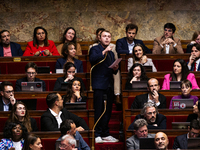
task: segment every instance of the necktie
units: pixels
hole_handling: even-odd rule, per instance
[[[194,63],[194,71],[196,71],[196,60]]]

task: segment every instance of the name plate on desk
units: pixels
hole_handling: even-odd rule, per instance
[[[13,62],[21,62],[21,58],[19,57],[15,57],[14,59],[13,57]]]

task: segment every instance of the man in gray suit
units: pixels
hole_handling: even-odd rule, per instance
[[[139,138],[154,138],[155,135],[151,134],[148,134],[148,130],[147,125],[148,125],[146,120],[144,119],[139,119],[135,121],[133,127],[134,125],[134,132],[135,134],[126,140],[126,142],[127,150],[130,150],[139,149]]]

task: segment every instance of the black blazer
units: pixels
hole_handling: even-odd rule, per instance
[[[177,136],[174,141],[173,148],[174,149],[179,149],[177,148],[182,149],[187,149],[187,142],[188,144],[187,139],[187,134],[182,134],[184,135]]]
[[[20,44],[12,42],[10,42],[10,44],[12,56],[22,56],[23,54],[23,52],[21,48]],[[3,57],[4,57],[3,48],[1,44],[0,45],[0,56]]]
[[[56,119],[51,113],[49,109],[47,109],[47,110],[41,117],[41,130],[44,131],[59,131],[58,124]],[[68,109],[64,108],[60,111],[62,111],[61,117],[62,121],[67,120],[65,119],[69,119],[73,120],[77,127],[81,126],[82,127],[86,130],[89,130],[89,128],[83,118],[79,117],[76,115],[66,110]]]
[[[146,94],[144,94],[136,96],[134,101],[131,106],[131,109],[142,109],[144,105],[144,103],[146,103],[148,99],[148,93]],[[158,108],[162,108],[165,109],[166,107],[166,97],[163,95],[159,93],[157,94],[159,94],[159,98],[160,104],[158,107]]]
[[[4,111],[4,106],[2,98],[2,96],[0,96],[0,111]],[[12,104],[10,102],[9,106],[9,110],[12,110]]]

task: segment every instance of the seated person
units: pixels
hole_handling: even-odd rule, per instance
[[[158,81],[156,78],[152,78],[148,80],[147,84],[147,88],[149,92],[145,94],[139,95],[136,96],[133,103],[132,102],[131,109],[142,109],[144,107],[144,103],[148,102],[152,102],[155,103],[158,108],[166,108],[166,97],[158,92],[160,90],[160,86]]]
[[[187,48],[186,53],[191,53],[192,48],[194,44],[200,44],[200,31],[195,31],[192,37],[192,41],[187,45]]]
[[[41,130],[44,131],[59,131],[60,125],[61,123],[67,119],[69,119],[73,120],[77,127],[78,127],[78,131],[89,130],[89,128],[84,120],[84,119],[81,118],[74,114],[69,112],[66,108],[63,108],[63,100],[59,93],[51,93],[47,95],[46,100],[46,101],[48,108],[41,117]]]
[[[58,45],[57,48],[58,51],[61,56],[62,54],[62,48],[64,44],[64,43],[68,43],[71,42],[75,43],[76,47],[75,45],[77,52],[76,50],[76,55],[82,55],[82,52],[81,47],[79,43],[77,43],[76,38],[77,40],[76,33],[76,32],[74,28],[73,27],[69,27],[64,31],[62,39],[62,44]]]
[[[56,141],[60,141],[63,136],[66,135],[70,135],[76,139],[78,142],[79,140],[79,145],[78,149],[81,150],[90,150],[90,148],[86,142],[84,140],[81,135],[77,130],[75,123],[74,124],[73,120],[67,119],[61,123],[60,132],[61,130],[61,137]]]
[[[135,63],[130,69],[128,73],[127,81],[125,87],[126,90],[131,90],[132,88],[132,82],[135,81],[146,81],[148,80],[148,76],[147,78],[146,73],[142,65],[138,63]]]
[[[42,82],[42,84],[43,88],[42,86],[43,91],[46,91],[46,85],[44,81],[39,79],[39,78],[34,77],[37,75],[38,69],[37,65],[33,62],[28,62],[30,63],[27,63],[25,67],[26,77],[19,79],[16,81],[16,87],[15,85],[16,91],[22,91],[21,83],[24,82]]]
[[[188,66],[188,67],[190,71],[200,71],[200,44],[195,44],[192,46],[191,55],[189,59]]]
[[[181,83],[181,89],[182,95],[180,95],[172,97],[172,99],[171,98],[169,109],[172,109],[172,100],[174,99],[193,99],[194,101],[194,106],[198,100],[198,97],[197,96],[193,96],[190,94],[192,90],[192,85],[190,81],[188,80],[183,80]]]
[[[156,149],[157,150],[168,150],[168,147],[167,149],[169,142],[169,140],[167,136],[164,132],[158,132],[155,136],[154,141]]]
[[[3,135],[3,139],[1,139],[0,145],[0,149],[3,150],[21,150],[23,147],[25,136],[26,138],[27,130],[26,128],[23,124],[19,123],[15,123],[11,122],[4,127]]]
[[[9,124],[7,123],[14,122],[19,122],[23,124],[27,129],[28,132],[37,131],[38,131],[36,120],[30,117],[27,108],[23,102],[19,101],[17,101],[14,105],[13,107],[10,115],[9,118],[6,123]]]
[[[198,120],[195,119],[190,122],[190,126],[188,126],[188,131],[190,131],[186,134],[180,135],[175,138],[173,146],[173,149],[186,149],[188,148],[187,144],[188,146],[188,142],[187,142],[189,138],[197,138],[199,135],[200,129],[200,125]]]
[[[152,66],[152,70],[153,72],[157,72],[157,70],[154,65],[152,61],[152,59],[148,58],[147,57],[144,50],[143,46],[141,44],[138,43],[133,47],[133,51],[132,55],[133,53],[133,58],[129,58],[128,61],[128,71],[132,66],[133,64],[138,63],[139,63],[144,66]]]
[[[64,64],[64,69],[65,75],[62,77],[58,77],[55,83],[53,91],[61,91],[61,84],[65,82],[66,83],[75,78],[77,78],[81,83],[81,88],[82,86],[85,91],[85,86],[81,78],[75,76],[75,74],[76,66],[71,62],[66,62],[68,63]]]
[[[132,52],[134,45],[139,43],[144,47],[145,51],[145,53],[152,53],[151,50],[148,49],[144,44],[142,40],[135,39],[136,36],[138,31],[138,26],[134,24],[128,24],[126,27],[126,37],[119,39],[116,41],[116,50],[119,56],[119,54],[132,54]]]
[[[63,96],[64,103],[69,102],[69,103],[82,102],[86,102],[87,98],[84,94],[84,91],[82,85],[81,87],[81,83],[77,78],[73,78],[75,79],[71,80],[67,87],[66,91],[67,91],[66,95]]]
[[[156,105],[154,104],[156,103],[148,102],[146,104],[145,102],[143,109],[141,110],[141,114],[137,115],[134,120],[132,124],[129,126],[128,130],[133,130],[134,128],[134,126],[133,125],[136,120],[142,118],[146,120],[148,124],[147,128],[150,129],[166,129],[166,117],[163,115],[158,113],[158,110]]]
[[[187,122],[190,122],[195,119],[198,120],[200,120],[200,101],[199,99],[193,107],[193,114],[189,114],[188,119],[187,117]]]
[[[78,60],[79,59],[74,58],[76,54],[76,47],[75,47],[76,45],[74,43],[70,42],[69,43],[65,43],[62,48],[62,55],[64,56],[63,58],[59,58],[56,63],[55,69],[63,69],[64,64],[68,62],[70,62],[74,63],[74,66],[75,64],[77,70],[76,71],[77,73],[82,72],[83,72],[83,66],[82,61]]]
[[[134,135],[127,139],[126,142],[127,150],[131,150],[140,149],[139,144],[140,146],[139,139],[140,138],[153,138],[156,136],[152,134],[150,134],[148,133],[148,129],[147,127],[148,125],[145,119],[139,119],[135,121],[133,125],[134,127]]]
[[[62,150],[77,150],[77,148],[74,148],[77,146],[76,141],[74,137],[68,134],[64,135],[61,139],[61,143],[59,145],[59,149]]]
[[[1,89],[0,104],[0,111],[7,111],[12,110],[13,105],[16,103],[16,100],[14,96],[14,91],[12,83],[8,81],[3,81],[1,84]]]
[[[154,38],[154,44],[152,53],[155,54],[182,54],[184,53],[182,47],[180,39],[176,38],[173,37],[174,34],[176,29],[175,25],[171,23],[166,23],[164,26],[164,35],[156,38],[155,40]]]
[[[53,41],[49,40],[48,39],[47,33],[46,29],[45,29],[42,27],[36,27],[34,30],[33,37],[33,41],[28,42],[27,45],[27,46],[23,55],[24,56],[58,56],[61,54],[59,54],[55,45]]]
[[[42,150],[42,146],[43,147],[41,142],[41,138],[37,135],[31,133],[27,135],[25,141],[24,140],[24,145],[22,150]]]
[[[173,64],[173,72],[170,74],[166,74],[164,77],[163,85],[162,86],[162,90],[170,90],[170,81],[182,81],[187,79],[188,80],[192,83],[192,89],[199,89],[195,76],[193,73],[189,73],[189,70],[186,63],[183,59],[176,59]]]
[[[16,43],[10,41],[10,32],[7,30],[2,30],[0,33],[0,57],[6,57],[21,56],[23,55],[23,51],[22,50],[20,44]]]

